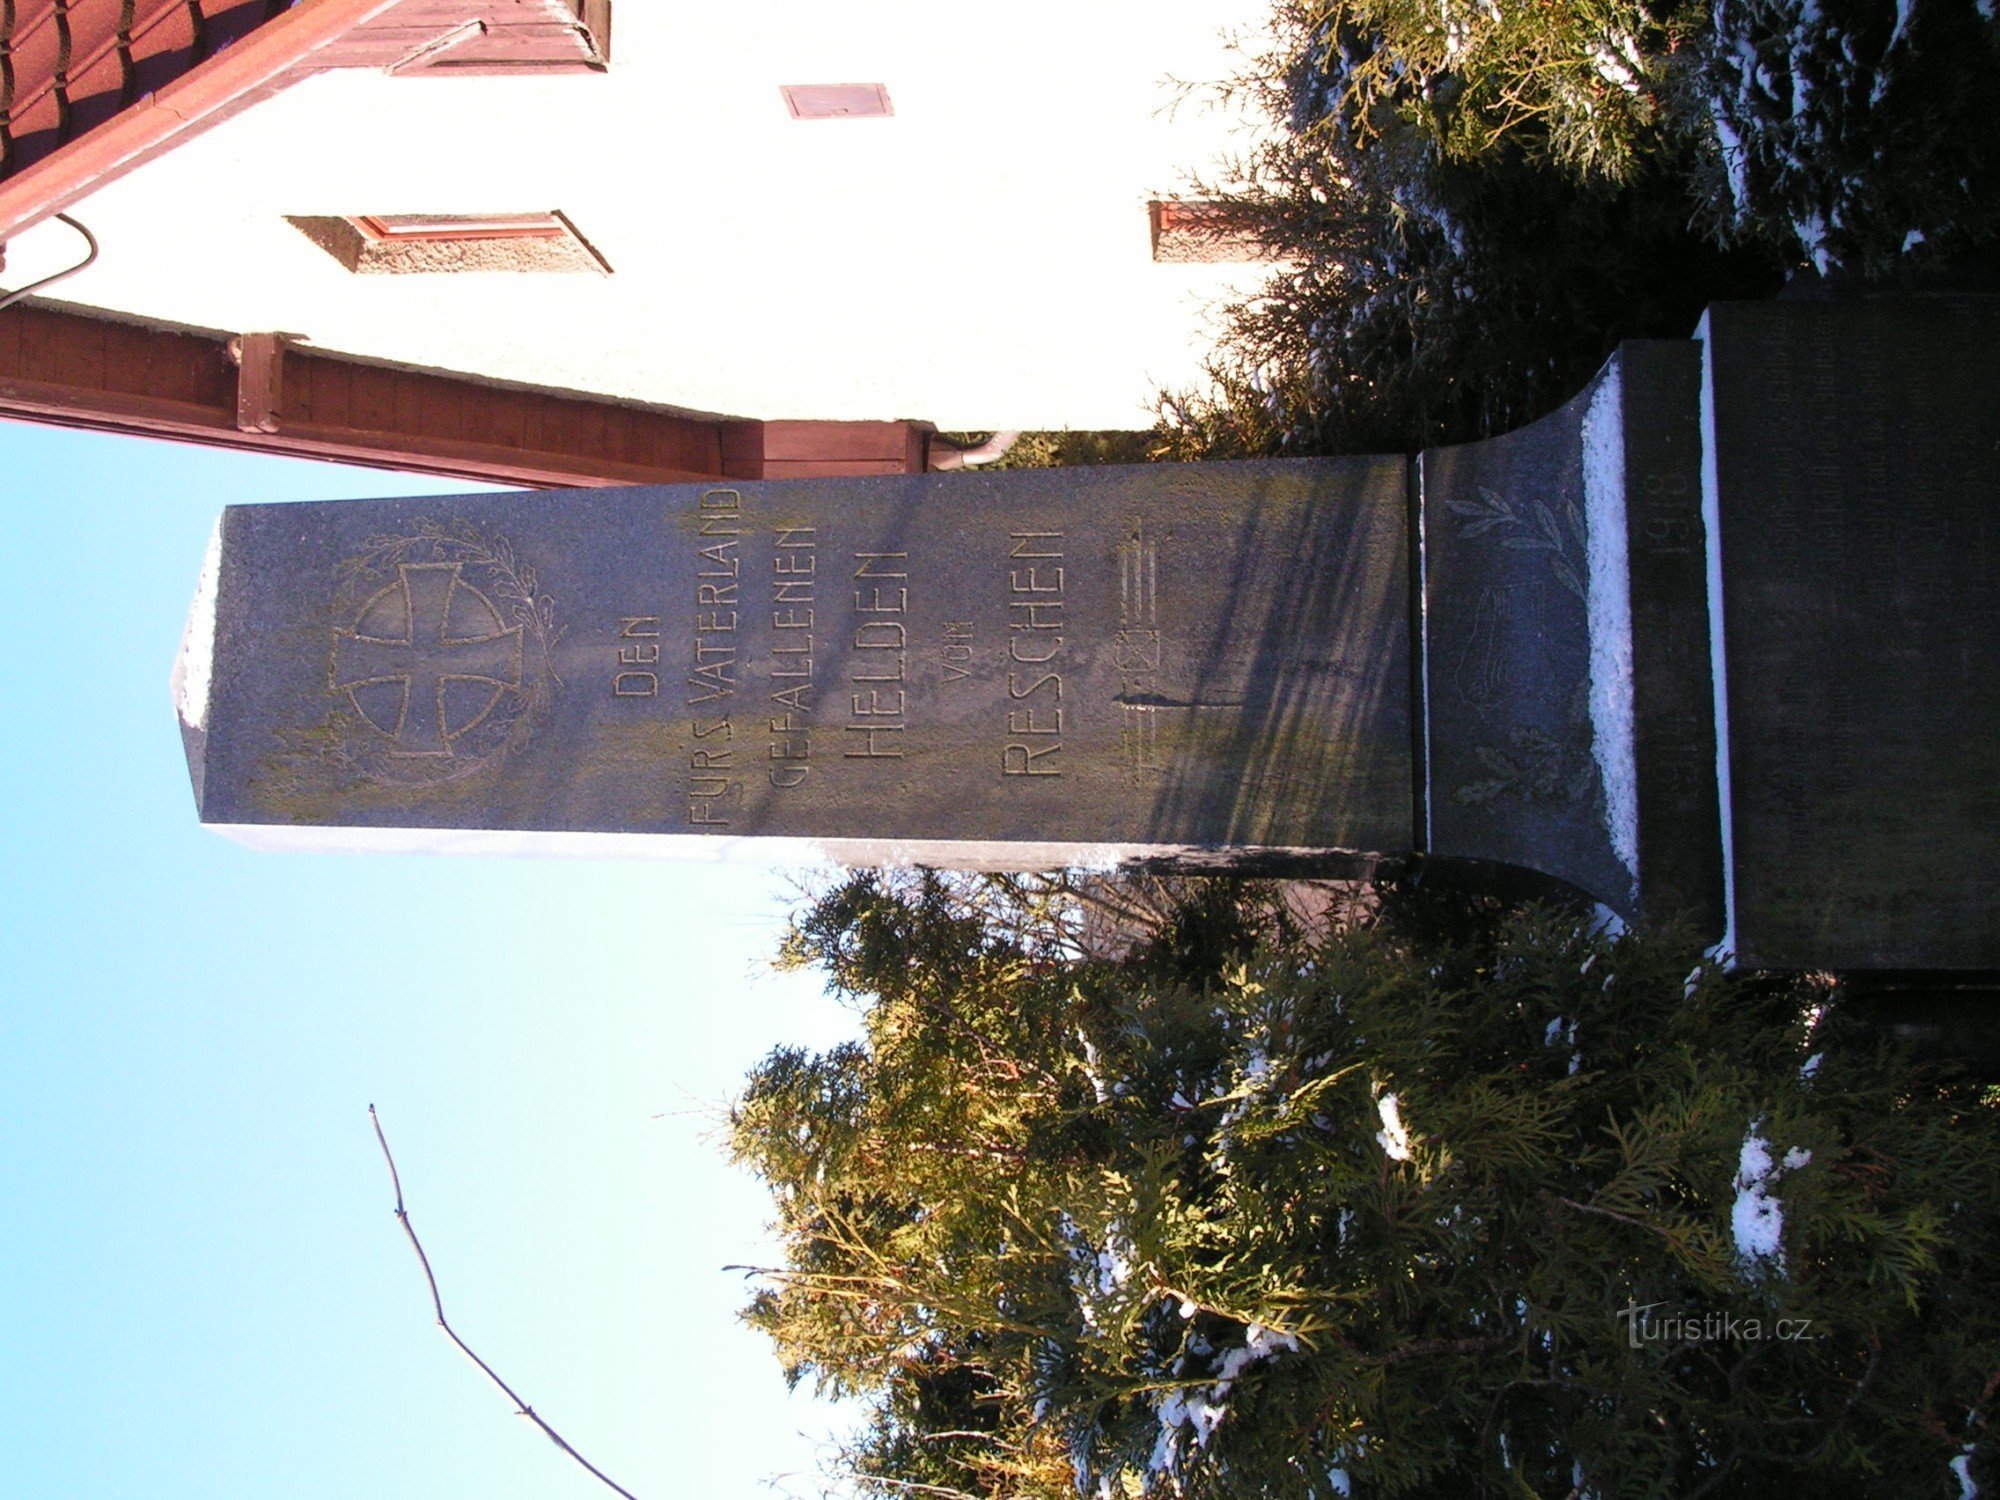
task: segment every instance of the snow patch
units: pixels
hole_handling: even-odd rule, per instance
[[[1107,1086],[1100,1071],[1101,1065],[1099,1052],[1084,1031],[1079,1027],[1075,1032],[1084,1054],[1085,1061],[1083,1070],[1092,1086],[1096,1101],[1100,1105],[1107,1103],[1113,1095]]]
[[[1408,1161],[1413,1159],[1409,1137],[1400,1119],[1399,1098],[1395,1093],[1381,1095],[1377,1103],[1383,1129],[1376,1134],[1376,1139],[1391,1160]]]
[[[1785,1267],[1782,1239],[1784,1222],[1782,1201],[1770,1191],[1787,1172],[1799,1170],[1811,1162],[1811,1151],[1796,1147],[1786,1150],[1780,1163],[1773,1160],[1770,1144],[1761,1134],[1761,1121],[1753,1121],[1740,1148],[1731,1223],[1739,1261],[1749,1270],[1768,1262],[1782,1275]]]
[[[1603,790],[1608,837],[1637,894],[1639,852],[1632,630],[1622,417],[1622,372],[1614,363],[1592,397],[1582,425],[1583,477],[1587,530],[1587,590],[1590,650],[1589,693],[1593,753]]]
[[[1641,91],[1638,79],[1632,67],[1607,43],[1599,42],[1592,49],[1591,60],[1601,79],[1635,96]]]
[[[1104,1331],[1098,1315],[1100,1307],[1120,1297],[1130,1277],[1133,1246],[1122,1225],[1114,1222],[1107,1227],[1102,1249],[1093,1247],[1087,1235],[1066,1212],[1058,1218],[1059,1233],[1068,1250],[1071,1263],[1070,1280],[1084,1325],[1094,1334]]]
[[[1733,817],[1725,619],[1719,522],[1718,436],[1714,383],[1714,334],[1709,315],[1705,311],[1694,335],[1703,347],[1701,401],[1702,461],[1702,510],[1707,570],[1707,591],[1710,614],[1711,675],[1714,696],[1718,786],[1724,889],[1724,932],[1709,953],[1726,967],[1733,965],[1736,942],[1736,872],[1733,847]]]
[[[1970,1474],[1970,1461],[1974,1445],[1967,1445],[1958,1456],[1950,1461],[1948,1467],[1960,1483],[1960,1493],[1956,1500],[1977,1500],[1981,1492],[1979,1486]]]
[[[1716,132],[1733,206],[1739,216],[1745,211],[1749,197],[1747,156],[1741,137],[1724,111],[1720,99],[1711,103],[1711,119]]]
[[[1578,1026],[1578,1022],[1557,1015],[1545,1028],[1543,1043],[1545,1047],[1555,1046],[1558,1042],[1574,1048]],[[1582,1060],[1580,1052],[1572,1051],[1568,1067],[1568,1074],[1574,1076],[1580,1069]],[[1586,972],[1589,966],[1588,960],[1584,967]]]
[[[1815,212],[1807,212],[1794,219],[1792,226],[1802,248],[1822,276],[1828,274],[1832,264],[1832,258],[1826,246],[1827,226],[1825,220]]]
[[[1295,1352],[1300,1348],[1297,1337],[1254,1322],[1248,1326],[1243,1345],[1224,1352],[1215,1369],[1213,1382],[1203,1387],[1182,1388],[1164,1393],[1153,1405],[1160,1429],[1147,1465],[1150,1478],[1173,1473],[1184,1448],[1183,1429],[1191,1433],[1194,1448],[1204,1448],[1228,1412],[1227,1399],[1241,1375],[1251,1367],[1282,1352]],[[1205,1352],[1206,1346],[1190,1339],[1189,1350]]]
[[[1890,38],[1884,49],[1884,56],[1907,38],[1914,9],[1914,0],[1897,0],[1897,13],[1896,22]]]
[[[211,532],[179,652],[170,678],[171,692],[180,721],[191,729],[202,730],[205,725],[210,698],[216,629],[216,613],[222,545],[222,521],[218,518]]]

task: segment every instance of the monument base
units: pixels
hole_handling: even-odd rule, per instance
[[[1728,947],[1749,967],[2000,970],[2000,436],[2000,298],[1958,295],[1857,301],[1717,305],[1701,324],[1704,529],[1711,606],[1719,627],[1714,676]]]

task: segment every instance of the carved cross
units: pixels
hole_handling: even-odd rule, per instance
[[[460,578],[462,563],[399,564],[397,581],[364,606],[353,630],[335,629],[331,673],[332,689],[347,693],[357,710],[407,754],[452,755],[451,741],[483,721],[503,690],[518,688],[522,679],[523,626],[497,629],[501,617],[486,598]],[[447,686],[457,681],[489,684],[495,690],[484,707],[459,724],[448,723]],[[387,682],[402,686],[401,704],[393,725],[381,723],[354,696],[356,690]],[[400,635],[360,632],[395,628],[400,622]]]

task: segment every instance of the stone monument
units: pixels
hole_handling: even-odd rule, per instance
[[[996,869],[1083,865],[1354,873],[1408,852],[1521,867],[1569,883],[1628,919],[1687,918],[1754,966],[2000,969],[2000,390],[1995,299],[1941,297],[1877,303],[1718,305],[1692,340],[1629,342],[1571,404],[1519,433],[1414,456],[667,487],[229,508],[217,526],[176,675],[176,695],[201,819],[236,838],[269,847],[812,857]]]

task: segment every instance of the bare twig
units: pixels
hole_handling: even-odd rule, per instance
[[[434,1274],[405,1208],[399,1176],[375,1109],[371,1102],[369,1115],[389,1171],[396,1200],[394,1211],[421,1265],[433,1302],[437,1324],[451,1342],[514,1403],[517,1413],[533,1422],[556,1446],[607,1487],[627,1500],[636,1500],[635,1496],[616,1483],[582,1456],[526,1403],[506,1382],[457,1335],[446,1319]]]

